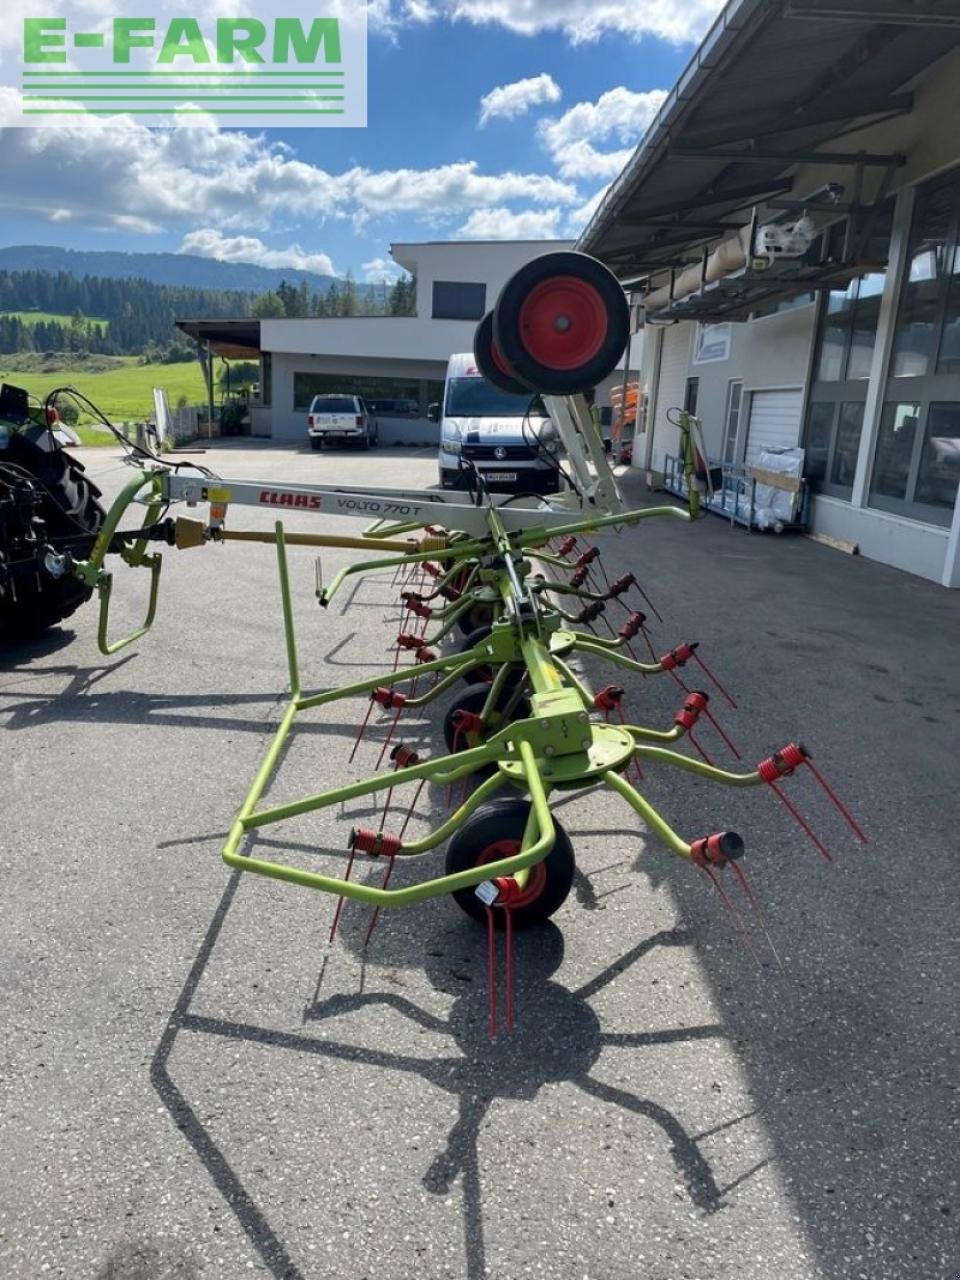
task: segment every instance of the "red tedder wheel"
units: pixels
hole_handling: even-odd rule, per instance
[[[544,394],[569,395],[591,389],[611,374],[623,353],[629,334],[629,308],[621,285],[606,266],[586,254],[568,251],[544,255],[523,266],[504,286],[493,313],[494,342],[510,371],[523,383]]]
[[[493,326],[493,312],[488,312],[479,323],[474,338],[474,355],[477,366],[486,381],[501,390],[515,394],[531,394],[530,388],[518,381],[505,361],[494,339]]]

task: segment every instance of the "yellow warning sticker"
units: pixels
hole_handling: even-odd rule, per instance
[[[225,487],[210,487],[202,489],[202,499],[206,501],[228,503],[232,500],[232,490]]]

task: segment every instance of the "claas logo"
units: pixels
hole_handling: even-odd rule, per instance
[[[278,506],[287,508],[308,510],[315,511],[321,509],[322,503],[321,496],[279,491],[262,490],[259,495],[259,503],[263,505]]]

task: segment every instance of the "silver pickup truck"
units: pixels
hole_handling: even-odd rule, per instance
[[[363,398],[356,396],[328,394],[315,396],[310,406],[307,418],[307,429],[312,449],[320,450],[325,440],[335,439],[352,440],[358,443],[360,448],[366,450],[377,445],[379,440],[378,423]]]

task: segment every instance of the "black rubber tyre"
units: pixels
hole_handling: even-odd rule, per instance
[[[517,378],[508,367],[494,339],[494,325],[493,312],[488,312],[479,323],[475,332],[473,350],[477,367],[487,382],[505,392],[521,395],[530,393],[531,389]]]
[[[479,603],[461,614],[457,620],[457,625],[461,633],[466,636],[471,635],[478,630],[484,627],[489,628],[495,616],[495,606],[491,604]]]
[[[85,475],[82,465],[61,449],[43,447],[48,437],[38,429],[38,441],[31,439],[31,432],[12,432],[8,448],[0,455],[0,463],[9,462],[28,474],[42,498],[38,513],[44,522],[46,535],[55,543],[56,539],[98,533],[104,519],[104,511],[99,501],[100,491]],[[41,572],[18,583],[16,598],[0,592],[0,642],[16,643],[31,639],[72,615],[78,607],[90,599],[93,590],[71,575],[56,578]]]
[[[322,439],[311,437],[310,442],[312,450],[317,451],[321,451],[323,447],[323,443]]]
[[[621,284],[607,267],[588,255],[567,250],[538,257],[518,270],[502,289],[493,313],[494,340],[505,363],[520,382],[543,394],[568,395],[592,389],[612,373],[626,348],[630,324],[629,307]]]
[[[445,872],[451,874],[505,858],[519,850],[531,805],[528,800],[515,797],[482,805],[453,836],[447,848]],[[551,851],[543,861],[532,869],[526,895],[510,908],[512,928],[527,928],[544,922],[562,906],[571,889],[575,872],[575,859],[571,841],[562,826],[555,820],[556,838]],[[486,909],[476,894],[475,886],[453,892],[453,897],[462,910],[482,924],[487,924]],[[502,928],[505,921],[505,910],[494,908],[495,927]]]
[[[446,712],[443,725],[444,739],[448,753],[464,751],[481,744],[483,735],[459,733],[454,719],[460,709],[476,715],[482,714],[489,692],[489,685],[474,685],[458,694]],[[499,697],[497,707],[487,727],[490,734],[496,734],[506,723],[529,718],[532,712],[528,699],[524,695],[515,699],[510,689],[504,689]],[[487,764],[479,767],[469,776],[480,779],[491,776],[498,770],[496,764]],[[502,714],[511,703],[516,704],[505,718]]]

